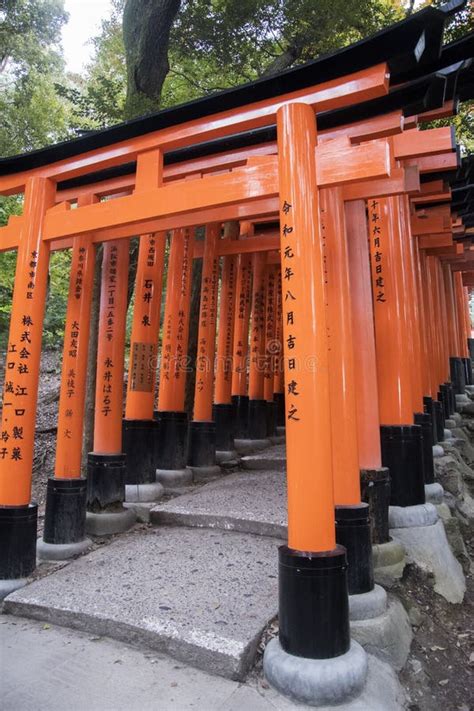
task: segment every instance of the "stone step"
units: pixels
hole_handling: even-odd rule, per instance
[[[250,470],[271,470],[286,471],[286,448],[284,444],[279,444],[261,452],[242,457],[241,463],[244,468]]]
[[[5,612],[85,631],[167,654],[194,667],[235,680],[243,679],[253,662],[262,631],[277,612],[277,540],[268,537],[192,528],[159,528],[132,532],[11,594],[4,602]]]
[[[262,536],[271,536],[285,540],[287,536],[287,502],[285,473],[281,471],[262,471],[238,472],[199,488],[195,492],[178,497],[167,502],[158,504],[150,511],[150,522],[156,525],[185,526],[233,531]]]

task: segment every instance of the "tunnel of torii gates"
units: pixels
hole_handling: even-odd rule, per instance
[[[459,102],[474,97],[473,34],[442,46],[444,24],[465,3],[455,1],[439,9],[427,8],[365,40],[290,71],[35,152],[1,160],[0,195],[24,194],[23,212],[0,230],[0,250],[18,250],[5,374],[0,445],[0,580],[21,581],[35,568],[37,505],[30,500],[42,330],[50,251],[70,249],[72,254],[63,354],[55,470],[48,481],[44,544],[81,544],[93,529],[102,516],[123,526],[125,492],[186,485],[199,469],[213,468],[234,450],[234,439],[262,440],[286,427],[288,503],[288,544],[279,548],[280,643],[287,654],[314,659],[338,657],[349,650],[348,595],[373,589],[371,542],[388,541],[388,505],[409,506],[425,502],[424,484],[433,481],[432,444],[442,439],[444,422],[470,378],[468,290],[474,286],[473,162],[460,159],[451,127],[427,128],[427,122],[455,115]],[[93,446],[87,462],[87,478],[81,478],[81,456],[95,255],[98,244],[103,244]],[[203,259],[193,415],[189,424],[185,404],[192,267],[195,259]],[[139,235],[139,245],[127,389],[123,398],[129,240]],[[204,239],[197,239],[195,227],[204,227]]]

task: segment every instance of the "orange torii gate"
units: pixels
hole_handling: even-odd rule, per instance
[[[345,548],[336,543],[335,503],[340,510],[340,522],[363,519],[368,531],[367,506],[361,505],[358,470],[362,463],[358,444],[365,441],[364,468],[380,469],[379,452],[374,436],[374,419],[369,437],[363,428],[354,391],[356,365],[350,323],[348,270],[362,255],[345,243],[345,218],[359,208],[359,233],[363,224],[360,202],[372,198],[387,202],[387,229],[393,230],[403,218],[408,226],[408,209],[401,196],[418,187],[415,167],[427,171],[451,164],[451,154],[442,131],[422,140],[419,133],[364,142],[334,135],[319,143],[314,115],[386,96],[389,86],[389,67],[382,61],[378,66],[358,68],[351,76],[340,71],[324,81],[208,114],[166,124],[152,131],[0,177],[0,191],[7,195],[25,189],[24,213],[0,233],[2,248],[18,247],[18,261],[6,371],[13,371],[5,391],[1,426],[14,441],[14,428],[22,427],[20,446],[10,444],[0,463],[0,519],[6,534],[6,553],[0,554],[0,579],[20,579],[32,572],[37,510],[30,502],[32,456],[42,327],[49,249],[104,242],[94,449],[89,458],[88,507],[95,516],[122,517],[126,465],[122,450],[122,398],[127,238],[140,233],[145,251],[153,238],[172,229],[159,387],[157,464],[161,481],[176,483],[177,472],[186,477],[184,381],[189,315],[190,271],[196,245],[190,227],[206,224],[202,289],[211,302],[201,301],[200,343],[193,426],[197,439],[211,420],[212,406],[211,380],[204,368],[204,357],[213,361],[217,299],[216,258],[226,255],[226,284],[235,280],[220,305],[226,330],[217,355],[245,347],[248,314],[237,331],[237,311],[242,300],[245,315],[253,303],[255,353],[266,363],[266,343],[273,333],[264,329],[265,263],[259,252],[280,249],[282,334],[284,354],[288,480],[288,545],[280,548],[280,643],[272,644],[266,657],[266,674],[278,688],[286,689],[285,656],[313,660],[349,656],[358,691],[365,681],[366,659],[349,637]],[[227,162],[228,172],[222,172],[223,159],[199,166],[191,181],[192,166],[170,170],[163,165],[165,152],[271,125],[277,123],[276,144],[266,151],[247,151]],[[139,329],[140,311],[136,303],[136,317],[125,421],[151,421],[154,407],[147,354],[152,354],[157,341]],[[57,184],[136,159],[135,175],[104,189],[115,200],[97,201],[100,191],[87,184],[88,202],[71,211],[68,199],[58,202]],[[265,403],[269,392],[255,359],[250,367],[250,392],[243,367],[237,394],[229,386],[228,369],[222,369],[213,408],[230,405],[229,395]],[[272,218],[279,209],[280,240],[261,242],[244,225],[260,218]],[[159,266],[150,278],[144,266],[154,269],[155,259],[145,263],[136,287],[151,279],[155,298],[144,317],[159,324]],[[344,463],[334,445],[337,424],[331,412],[331,401],[342,403],[347,449]],[[422,405],[421,368],[417,377],[406,377],[406,417]],[[401,285],[408,284],[412,298],[417,300],[414,261],[407,276],[394,264],[395,300],[401,301]],[[430,23],[442,29],[447,12],[425,12],[427,27],[414,25],[413,48]],[[238,219],[246,239],[219,240],[220,224]],[[345,391],[330,382],[331,367],[352,381]],[[74,448],[80,439],[81,395],[78,391]],[[406,309],[403,323],[417,324],[418,309]],[[399,235],[386,251],[411,248]],[[383,56],[387,39],[383,32],[372,49]],[[422,342],[413,351],[420,367]],[[253,299],[250,295],[250,263],[253,267]],[[359,60],[368,53],[366,46],[354,54]],[[393,42],[398,53],[400,35],[394,33]],[[374,357],[373,338],[366,351]],[[327,214],[320,223],[320,203]],[[402,344],[404,358],[412,344]],[[147,385],[142,392],[131,383]],[[360,304],[368,297],[361,289]],[[79,469],[71,479],[80,480]]]

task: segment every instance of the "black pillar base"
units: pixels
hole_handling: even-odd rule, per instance
[[[285,546],[279,546],[279,638],[282,649],[291,655],[313,659],[324,659],[337,657],[347,652],[350,646],[349,613],[348,598],[346,550],[338,545],[334,550],[320,553],[296,551]]]
[[[122,423],[122,441],[123,451],[126,456],[126,484],[134,484],[153,483],[156,479],[156,463],[157,449],[158,423],[154,420],[130,420],[124,419]]]
[[[267,405],[266,400],[254,399],[250,399],[248,406],[248,437],[252,440],[261,440],[267,438]]]
[[[441,403],[442,407],[443,415],[444,419],[449,418],[449,403],[446,391],[443,387],[443,385],[440,385],[440,389],[437,394],[437,400]]]
[[[36,502],[23,506],[0,507],[0,580],[15,580],[28,577],[35,569],[36,563],[37,516],[38,508]]]
[[[429,396],[425,396],[423,399],[424,408],[424,412],[430,415],[432,423],[432,428],[433,444],[436,444],[438,440],[438,434],[436,418],[436,413],[433,399]]]
[[[275,436],[276,432],[276,403],[273,401],[266,401],[266,436],[271,437]]]
[[[58,479],[50,477],[47,482],[47,489],[43,541],[50,544],[69,544],[82,542],[85,538],[86,507],[87,493],[87,482],[86,478],[66,479]]]
[[[216,431],[216,451],[234,451],[233,422],[233,405],[229,403],[227,404],[213,404],[213,419],[215,423]]]
[[[335,510],[336,532],[336,543],[346,548],[348,569],[348,589],[349,595],[365,593],[371,591],[374,587],[374,579],[370,523],[369,516],[369,504],[361,503],[356,505],[344,506],[336,506]]]
[[[454,388],[451,382],[447,381],[446,385],[448,389],[450,405],[450,415],[454,414],[456,411],[456,402],[455,397]]]
[[[276,427],[285,427],[286,425],[285,401],[285,397],[284,393],[274,393],[274,401],[276,404]]]
[[[462,358],[463,361],[465,369],[465,380],[467,385],[472,385],[473,383],[473,376],[471,359],[469,358]]]
[[[88,454],[87,477],[87,512],[98,513],[105,510],[112,512],[117,511],[122,511],[125,498],[126,457],[124,453],[114,454],[97,454],[92,452]]]
[[[450,357],[450,379],[453,385],[455,394],[464,394],[466,382],[465,365],[462,358],[458,357]]]
[[[434,399],[433,404],[435,416],[437,433],[437,442],[444,442],[444,428],[445,424],[444,411],[442,403]]]
[[[471,361],[474,360],[474,340],[473,338],[469,338],[467,339],[469,352]]]
[[[444,410],[445,418],[449,418],[454,411],[452,407],[452,397],[450,385],[449,383],[444,383],[440,385],[440,392],[442,396],[444,406]]]
[[[397,506],[409,506],[425,503],[423,459],[423,444],[421,427],[417,425],[393,425],[391,426],[381,426],[381,438],[382,464],[389,468],[391,480],[391,491],[390,504]]]
[[[233,431],[235,439],[248,439],[249,434],[248,431],[249,401],[248,396],[232,395],[233,417]]]
[[[377,544],[387,543],[390,539],[389,532],[390,477],[389,468],[383,467],[373,469],[364,469],[360,471],[361,481],[361,500],[369,505],[369,516],[371,528],[371,533],[372,543]]]
[[[201,467],[214,466],[216,463],[216,427],[214,421],[193,421],[189,423],[188,436],[188,465],[196,467]]]
[[[414,420],[415,424],[421,426],[423,442],[423,460],[424,482],[426,484],[434,483],[434,469],[432,423],[430,414],[425,413],[415,413]]]
[[[185,468],[187,463],[187,441],[188,419],[187,412],[158,411],[158,440],[157,469],[170,470],[180,470]]]

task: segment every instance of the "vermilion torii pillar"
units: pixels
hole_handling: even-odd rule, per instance
[[[282,336],[283,332],[282,311],[282,279],[281,268],[277,268],[276,301],[275,328],[275,341],[273,367],[274,376],[273,383],[273,396],[275,403],[275,418],[277,427],[285,427],[286,416],[285,411],[284,367],[283,366],[283,351]]]
[[[42,234],[45,211],[54,204],[55,186],[53,182],[45,178],[30,177],[26,182],[22,232],[18,250],[7,353],[0,434],[0,537],[0,599],[24,584],[36,565],[37,503],[30,503],[34,447],[34,441],[42,335],[49,261],[49,243],[42,241]]]
[[[332,463],[334,479],[334,495],[336,507],[336,541],[347,549],[348,564],[348,587],[350,596],[370,592],[374,586],[370,524],[369,517],[369,504],[361,502],[360,477],[357,432],[356,385],[352,335],[351,290],[344,206],[341,187],[321,191],[321,224],[325,253],[325,273],[326,279],[329,380],[331,403],[330,413],[332,433]]]
[[[422,436],[421,426],[413,424],[414,411],[413,406],[410,352],[408,345],[409,332],[404,305],[406,294],[405,253],[403,247],[401,216],[397,198],[389,197],[368,200],[368,216],[376,344],[379,405],[381,426],[382,463],[389,468],[391,479],[391,504],[401,506],[420,504],[425,502]]]
[[[126,466],[127,501],[155,500],[160,493],[156,486],[157,421],[153,419],[156,375],[163,275],[166,243],[167,237],[165,232],[141,235],[140,239],[135,287],[135,296],[130,344],[130,357],[125,412],[125,418],[123,422],[123,448],[127,457]]]
[[[163,328],[162,349],[158,402],[158,445],[157,478],[164,486],[180,485],[190,481],[192,476],[191,471],[186,469],[187,459],[187,415],[185,409],[185,388],[187,368],[192,265],[194,242],[194,231],[188,228],[173,230],[168,267],[166,302]]]
[[[432,483],[434,475],[433,446],[433,427],[432,414],[424,411],[424,397],[428,395],[428,391],[424,391],[424,371],[422,355],[422,326],[421,313],[417,285],[415,259],[415,242],[411,230],[409,199],[406,194],[394,199],[400,213],[400,231],[402,252],[405,263],[405,294],[403,299],[407,328],[411,367],[412,408],[414,415],[414,423],[421,427],[423,456],[422,462],[423,472],[423,480],[425,484]]]
[[[257,252],[252,255],[252,294],[251,317],[249,370],[249,388],[248,435],[251,440],[264,440],[267,434],[266,419],[266,402],[264,396],[265,333],[265,276],[266,252]]]
[[[87,495],[87,513],[86,530],[97,535],[121,532],[133,525],[135,518],[133,511],[122,508],[125,497],[125,456],[122,451],[122,432],[124,357],[129,257],[129,239],[104,243],[102,267],[97,358],[93,451],[88,456]]]
[[[237,263],[236,290],[233,347],[232,380],[232,401],[234,416],[234,435],[236,439],[248,439],[248,411],[249,405],[247,373],[249,326],[252,274],[252,256],[246,253],[241,253],[238,258]],[[247,223],[241,223],[241,236],[248,234],[251,226]]]
[[[451,379],[455,387],[455,393],[458,395],[464,395],[466,382],[466,367],[463,359],[467,357],[468,352],[467,347],[467,338],[468,336],[466,326],[465,303],[465,296],[462,281],[462,273],[458,271],[454,273],[454,287],[456,303],[457,324],[459,337],[459,346],[458,344],[459,357],[450,357],[450,363]]]
[[[367,228],[366,205],[364,200],[356,200],[345,203],[346,227],[351,290],[350,309],[353,324],[352,333],[356,396],[356,425],[362,498],[369,503],[373,544],[383,544],[389,542],[388,507],[390,492],[390,480],[388,468],[381,466],[380,419],[379,415],[373,307],[371,285],[369,250],[367,238]]]
[[[285,358],[288,509],[288,544],[279,547],[279,640],[273,640],[266,648],[264,662],[266,677],[277,686],[282,665],[287,663],[285,655],[312,659],[333,658],[348,653],[350,646],[345,548],[336,545],[335,531],[329,376],[329,365],[323,244],[320,234],[315,152],[316,144],[315,118],[311,108],[303,104],[291,103],[280,108],[277,114],[280,202],[281,256],[282,272],[291,266],[291,278],[283,281],[283,337]],[[353,669],[357,676],[366,661],[356,655]]]
[[[264,397],[266,404],[266,436],[274,436],[276,432],[276,410],[273,392],[274,374],[276,322],[277,304],[277,269],[276,265],[268,265],[266,270],[265,297],[265,356],[264,379]]]
[[[212,417],[216,328],[219,272],[219,260],[217,249],[221,231],[220,222],[206,226],[202,269],[200,307],[197,349],[193,421],[189,425],[188,463],[195,476],[211,476],[219,473],[219,467],[216,467],[216,427]]]
[[[45,559],[64,559],[76,555],[87,548],[90,542],[85,536],[86,506],[86,479],[81,477],[82,447],[91,309],[95,263],[95,246],[89,233],[75,237],[73,241],[63,352],[56,449],[55,476],[48,479],[44,530],[43,537],[38,540],[37,548],[39,557]],[[78,206],[92,204],[97,201],[92,194],[86,194],[78,199]]]
[[[217,340],[217,351],[215,381],[215,390],[213,410],[213,417],[216,427],[216,455],[219,461],[231,459],[235,456],[233,432],[233,418],[232,391],[234,320],[236,292],[236,277],[238,257],[234,255],[227,255],[222,259],[221,285]],[[234,240],[238,238],[239,226],[236,222],[225,223],[224,232],[224,237]]]

